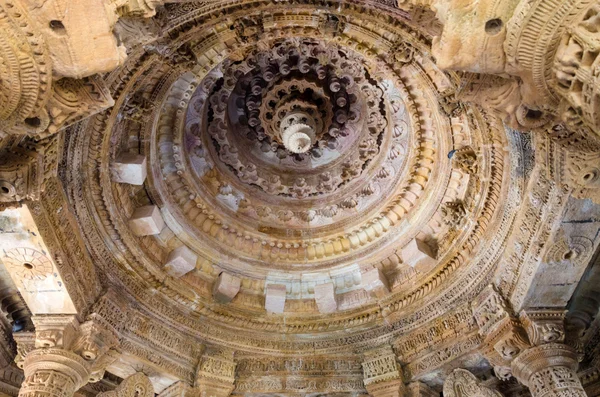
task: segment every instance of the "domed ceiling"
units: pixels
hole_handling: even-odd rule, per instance
[[[67,134],[64,178],[90,252],[109,284],[119,285],[142,306],[187,331],[209,340],[242,349],[293,353],[310,344],[312,349],[333,351],[379,337],[384,339],[404,332],[473,298],[492,278],[499,252],[512,228],[529,153],[523,151],[526,138],[505,129],[500,119],[477,106],[460,102],[451,95],[463,82],[459,74],[439,71],[430,53],[431,37],[440,29],[431,12],[421,10],[410,15],[396,8],[359,2],[307,1],[292,4],[266,1],[228,1],[221,5],[168,5],[150,22],[122,19],[119,28],[129,52],[124,65],[105,77],[116,106],[85,121]],[[135,168],[137,163],[148,167],[139,183],[125,183],[115,168]],[[269,308],[269,286],[275,286],[282,311]]]
[[[600,6],[591,0],[207,0],[13,0],[0,5],[0,145],[0,336],[0,389],[10,395],[119,396],[145,390],[148,396],[358,396],[386,397],[473,394],[534,395],[598,395],[600,389],[598,291],[600,184],[600,50]]]

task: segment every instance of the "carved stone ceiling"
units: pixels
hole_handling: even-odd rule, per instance
[[[430,11],[407,12],[365,2],[304,1],[299,4],[249,0],[208,3],[167,4],[153,19],[122,18],[116,27],[129,53],[124,65],[104,77],[116,105],[66,131],[61,176],[85,241],[104,285],[115,285],[135,304],[186,333],[243,350],[294,354],[301,351],[350,351],[374,340],[385,342],[471,300],[495,275],[499,256],[515,227],[514,221],[532,165],[531,138],[505,128],[500,118],[476,105],[456,101],[449,95],[462,83],[460,74],[438,70],[430,54],[432,36],[440,30]],[[115,176],[115,164],[133,167],[127,158],[142,158],[149,168],[143,184],[122,183]],[[282,292],[283,313],[264,309],[272,284]],[[518,280],[505,280],[506,291],[513,291]],[[537,144],[552,153],[553,145],[541,139]],[[156,213],[140,215],[139,208]]]
[[[69,396],[89,382],[104,381],[88,388],[89,395],[120,396],[140,387],[144,395],[177,396],[279,395],[430,396],[444,394],[519,395],[527,386],[534,396],[560,376],[571,390],[600,389],[600,328],[598,291],[600,184],[600,7],[597,0],[80,0],[0,0],[0,301],[4,315],[0,319],[0,393],[35,393],[44,376],[68,376],[70,386],[56,383],[57,394]]]
[[[478,104],[467,101],[486,87],[505,89],[506,84],[473,74],[440,70],[431,54],[433,37],[441,35],[441,26],[431,10],[413,6],[408,12],[386,2],[229,0],[216,2],[187,2],[159,5],[155,17],[121,16],[113,29],[128,55],[111,71],[83,79],[61,77],[52,85],[52,100],[33,118],[5,121],[29,138],[7,133],[0,146],[8,152],[0,193],[2,201],[26,201],[49,253],[48,260],[61,274],[73,311],[84,317],[91,309],[117,313],[124,334],[123,351],[134,357],[149,353],[135,344],[157,347],[164,356],[175,355],[173,377],[190,380],[203,344],[226,346],[243,359],[258,353],[297,356],[306,354],[351,356],[383,343],[401,347],[407,378],[422,376],[445,361],[413,347],[412,339],[427,339],[425,322],[440,334],[460,336],[453,358],[470,353],[481,343],[469,304],[490,282],[520,311],[533,285],[546,289],[553,277],[535,277],[540,261],[548,268],[570,255],[573,282],[552,304],[563,309],[596,243],[566,226],[547,258],[544,248],[553,241],[571,192],[565,179],[591,174],[587,163],[566,156],[558,141],[540,132],[519,132],[507,127],[487,96]],[[80,95],[97,96],[79,122],[80,110],[63,114],[55,109],[87,107]],[[19,270],[25,259],[16,254],[9,258]],[[465,360],[480,364],[482,357],[475,352]],[[45,126],[41,141],[27,140]],[[350,375],[361,372],[357,360]]]

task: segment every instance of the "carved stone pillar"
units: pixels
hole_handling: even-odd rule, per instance
[[[364,355],[363,368],[364,384],[370,396],[377,397],[400,397],[406,395],[406,391],[403,381],[400,367],[395,354],[391,346],[385,346],[368,351]]]
[[[571,347],[564,344],[564,318],[565,312],[560,310],[532,310],[521,312],[520,319],[527,332],[530,342],[535,346],[526,350],[514,359],[512,363],[512,373],[520,382],[529,387],[532,396],[537,397],[587,396],[576,373],[578,365],[577,352]]]
[[[73,315],[55,315],[53,316],[40,316],[32,318],[36,328],[34,345],[20,346],[18,359],[23,361],[18,363],[23,369],[25,378],[18,396],[72,396],[75,391],[86,383],[90,374],[90,365],[79,355],[69,350],[75,341],[79,325]],[[23,338],[22,342],[32,342]],[[21,339],[16,341],[21,343]]]

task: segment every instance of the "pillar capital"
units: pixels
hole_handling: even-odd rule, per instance
[[[576,351],[572,348],[566,345],[559,343],[549,343],[533,347],[520,354],[512,363],[512,370],[513,374],[520,382],[529,387],[531,392],[534,397],[556,396],[558,392],[564,391],[571,393],[570,396],[584,396],[586,395],[576,374],[578,364]]]
[[[31,317],[35,327],[35,348],[53,348],[70,349],[77,337],[79,330],[79,323],[76,319],[75,315],[39,315]]]
[[[25,378],[18,396],[23,397],[45,396],[58,397],[71,396],[78,389],[87,383],[90,369],[90,364],[80,356],[72,352],[58,348],[42,348],[31,351],[25,358],[23,366]]]
[[[19,334],[15,337],[18,347],[17,364],[24,369],[25,379],[19,396],[57,396],[66,397],[70,396],[78,389],[87,383],[101,380],[107,365],[114,361],[116,354],[111,349],[118,344],[118,334],[114,328],[101,321],[101,317],[95,316],[88,317],[87,321],[80,323],[74,315],[42,315],[31,318],[36,327],[36,332]]]

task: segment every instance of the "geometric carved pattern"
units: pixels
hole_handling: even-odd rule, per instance
[[[21,279],[29,280],[40,279],[44,279],[48,276],[51,275],[54,269],[50,258],[49,258],[43,253],[31,248],[15,248],[4,252],[4,256],[1,258],[3,263],[9,267],[10,271]]]

